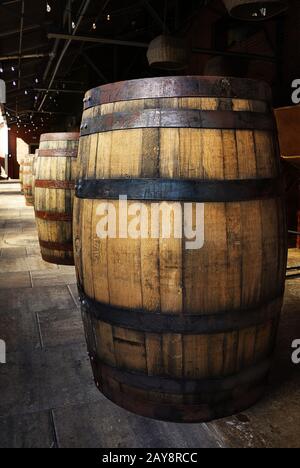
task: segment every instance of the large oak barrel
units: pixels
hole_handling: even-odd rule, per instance
[[[30,154],[25,157],[22,164],[23,171],[22,174],[22,187],[23,191],[26,201],[26,205],[29,206],[33,206],[34,202],[33,198],[32,183],[32,179],[33,161],[34,155]]]
[[[231,16],[241,20],[252,21],[256,21],[265,20],[277,15],[283,12],[288,8],[288,4],[287,0],[223,0],[226,7]]]
[[[35,212],[42,257],[46,262],[64,265],[74,265],[72,235],[72,218],[76,171],[77,171],[77,158],[79,133],[50,133],[41,136],[36,169],[35,184]]]
[[[137,414],[164,420],[187,422],[206,421],[235,413],[248,407],[259,399],[265,390],[281,311],[286,267],[286,227],[280,175],[278,146],[268,86],[257,81],[228,78],[185,77],[170,77],[122,82],[93,89],[86,94],[79,150],[80,175],[77,184],[74,211],[74,238],[75,258],[87,343],[96,383],[101,392],[117,404]],[[187,243],[194,236],[185,229],[193,226],[198,231],[196,244]],[[167,223],[171,226],[169,234],[165,231]]]

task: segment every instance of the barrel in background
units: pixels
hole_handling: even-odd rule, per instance
[[[38,155],[38,151],[37,149],[33,157],[32,168],[32,190],[33,200],[34,202],[35,188],[35,183],[36,173],[37,163]]]
[[[298,177],[298,183],[296,179],[293,185],[287,178],[287,191],[286,195],[287,199],[287,205],[289,229],[296,229],[296,232],[300,232],[300,105],[292,106],[275,109],[275,113],[277,124],[280,147],[281,157],[284,162],[290,166],[290,169],[287,174],[291,173],[295,179]],[[296,247],[300,250],[300,236],[296,236]]]
[[[117,404],[138,414],[164,420],[183,422],[201,422],[223,417],[243,410],[255,403],[264,393],[274,348],[283,297],[287,255],[285,214],[281,187],[278,145],[268,86],[255,81],[230,78],[169,77],[132,81],[103,86],[89,91],[86,96],[80,137],[79,164],[80,170],[74,210],[74,236],[75,258],[87,342],[96,384],[100,391]],[[119,217],[125,214],[119,208],[119,195],[126,195],[129,203],[142,203],[150,209],[152,203],[165,203],[169,208],[176,202],[183,206],[184,201],[204,203],[204,247],[194,250],[186,250],[185,239],[98,238],[97,225],[100,219],[98,208],[100,203],[113,205]]]
[[[34,155],[30,154],[25,157],[23,162],[22,165],[23,170],[22,175],[22,187],[26,202],[27,207],[28,206],[33,206],[34,204],[33,194],[32,181],[32,177],[33,163]]]
[[[21,190],[21,194],[24,194],[23,185],[23,163],[24,159],[22,159],[20,163],[19,171],[19,175]]]
[[[35,183],[35,212],[42,257],[47,262],[56,264],[67,265],[74,265],[72,235],[72,219],[75,182],[77,167],[77,158],[79,133],[53,133],[51,134],[45,134],[41,136],[36,168]]]

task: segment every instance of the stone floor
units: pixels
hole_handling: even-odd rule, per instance
[[[259,404],[242,414],[212,423],[199,425],[181,425],[158,422],[133,415],[119,408],[100,395],[94,386],[86,350],[78,305],[74,271],[73,267],[60,267],[43,262],[40,257],[37,236],[32,208],[26,207],[17,184],[0,183],[0,338],[7,343],[7,365],[0,365],[0,448],[49,448],[82,448],[164,448],[267,447],[300,447],[300,367],[291,363],[291,342],[300,337],[300,278],[290,278],[287,283],[284,312],[281,324],[274,366],[267,395]],[[300,266],[300,251],[290,250],[290,266]]]

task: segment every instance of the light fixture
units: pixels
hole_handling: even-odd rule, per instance
[[[28,95],[28,91],[26,89],[24,92],[25,95]]]
[[[111,19],[111,15],[109,14],[107,14],[107,21],[110,21]]]
[[[37,83],[38,85],[39,81],[38,78],[35,78],[35,83]]]
[[[13,65],[11,68],[12,73],[13,72],[15,71],[15,67]]]
[[[75,29],[76,26],[74,21],[72,21],[72,29]]]
[[[16,81],[13,81],[13,86],[16,86]]]
[[[51,12],[51,7],[49,3],[47,2],[46,10],[48,14],[49,13]]]
[[[92,26],[93,30],[96,30],[97,28],[96,22],[94,22]]]
[[[4,66],[0,65],[0,73],[3,73],[4,71],[3,67]]]

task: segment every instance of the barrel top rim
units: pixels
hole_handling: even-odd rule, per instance
[[[279,107],[274,109],[275,112],[283,112],[292,110],[296,111],[300,111],[300,104],[296,104],[298,105],[294,105]]]
[[[103,85],[91,89],[86,92],[84,100],[84,109],[114,102],[141,99],[167,98],[174,97],[210,97],[246,99],[253,100],[258,100],[272,102],[272,92],[270,87],[266,82],[254,79],[216,76],[205,76],[189,75],[187,76],[176,76],[148,78],[122,81]]]
[[[55,132],[53,133],[46,133],[41,135],[40,138],[40,142],[49,141],[62,141],[79,140],[79,136],[80,136],[79,132]]]

